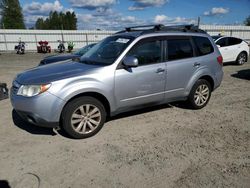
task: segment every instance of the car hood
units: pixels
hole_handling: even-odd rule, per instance
[[[81,56],[74,54],[66,54],[64,55],[54,55],[45,57],[42,61],[46,62],[47,63],[55,62],[60,61],[61,61],[74,58],[79,57]]]
[[[54,81],[69,78],[75,76],[80,76],[95,70],[102,67],[99,65],[93,65],[85,64],[77,62],[69,61],[71,62],[67,62],[58,64],[53,64],[44,66],[40,66],[32,69],[30,69],[18,75],[17,76],[16,81],[21,84],[26,85],[30,85],[35,84],[33,85],[39,84],[43,84],[50,83]]]

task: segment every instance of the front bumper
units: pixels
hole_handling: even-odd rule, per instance
[[[63,108],[65,104],[65,101],[48,92],[48,91],[36,96],[32,97],[25,97],[16,95],[12,88],[11,90],[10,97],[10,98],[12,106],[23,119],[33,124],[44,127],[55,127],[59,125],[60,117]]]
[[[49,122],[43,119],[38,115],[34,113],[22,111],[18,110],[15,110],[20,117],[24,120],[28,122],[37,126],[49,128],[55,128],[59,126],[59,122]]]

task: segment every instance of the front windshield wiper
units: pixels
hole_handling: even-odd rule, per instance
[[[94,61],[87,60],[83,59],[85,60],[81,60],[80,63],[88,64],[93,65],[108,65],[106,63]]]

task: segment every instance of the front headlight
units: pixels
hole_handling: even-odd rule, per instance
[[[18,95],[24,96],[26,97],[30,97],[35,96],[46,91],[50,88],[51,84],[46,84],[44,85],[21,85],[21,86],[18,91],[17,94]]]

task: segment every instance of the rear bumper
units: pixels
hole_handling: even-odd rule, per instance
[[[215,81],[213,90],[214,90],[220,86],[223,79],[223,76],[224,74],[222,69],[221,71],[217,72],[215,76]]]

